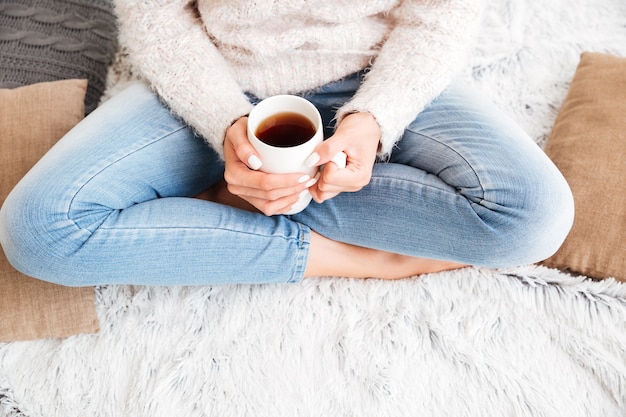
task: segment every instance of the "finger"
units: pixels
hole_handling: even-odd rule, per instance
[[[262,162],[258,154],[255,149],[250,143],[247,136],[247,127],[248,117],[242,117],[235,122],[229,129],[228,136],[230,144],[238,159],[246,164],[247,167],[253,170],[257,170],[261,168]]]
[[[253,198],[267,200],[278,200],[290,196],[297,195],[306,189],[306,186],[300,184],[296,186],[269,190],[265,190],[237,185],[229,184],[229,189],[231,193],[246,199]]]
[[[341,169],[345,168],[347,163],[347,156],[345,152],[341,151],[335,155],[331,160],[331,162],[335,163],[336,166]]]
[[[267,216],[276,215],[286,213],[297,203],[299,198],[299,194],[289,196],[276,200],[267,200],[259,198],[251,198],[246,200]]]
[[[339,194],[339,192],[324,192],[315,187],[311,187],[309,190],[313,198],[313,200],[320,204],[328,200],[333,198]]]
[[[319,179],[315,187],[311,187],[311,193],[314,199],[319,203],[334,197],[340,193],[345,192],[355,192],[361,190],[369,181],[369,177],[358,169],[344,168],[339,168],[334,164],[327,163],[323,168],[319,175]]]
[[[345,167],[346,163],[346,154],[342,152],[344,150],[342,145],[338,142],[330,140],[326,140],[316,147],[313,153],[309,156],[305,162],[306,165],[310,167],[320,166],[332,161],[340,167]]]
[[[359,191],[365,183],[366,174],[353,166],[346,168],[339,168],[333,163],[326,164],[321,172],[318,187],[322,192],[328,192]]]
[[[324,171],[331,171],[338,168],[330,165],[334,164],[328,164],[322,169],[318,175],[318,179],[317,183],[313,186],[309,188],[309,191],[316,202],[321,203],[338,195],[342,190],[339,188],[332,185],[326,183],[324,179]]]
[[[280,174],[272,174],[259,171],[251,171],[243,164],[228,167],[224,175],[226,182],[230,185],[243,189],[250,189],[257,190],[259,197],[265,194],[275,191],[282,190],[276,197],[280,197],[287,194],[301,191],[312,184],[312,178],[307,174],[302,173]]]

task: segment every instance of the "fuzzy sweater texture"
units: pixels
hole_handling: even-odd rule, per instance
[[[245,92],[263,98],[277,94],[294,94],[313,91],[318,87],[370,66],[365,80],[354,97],[337,111],[338,120],[349,112],[360,111],[372,113],[382,129],[380,155],[388,155],[406,127],[428,103],[444,89],[460,68],[482,8],[482,0],[382,0],[357,2],[346,0],[116,0],[116,12],[119,19],[120,41],[127,50],[134,69],[147,80],[168,106],[222,155],[225,132],[231,123],[252,109]]]

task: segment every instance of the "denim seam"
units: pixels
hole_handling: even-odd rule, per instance
[[[474,176],[475,176],[476,180],[480,187],[482,195],[479,202],[473,204],[481,204],[484,200],[485,190],[479,176],[476,172],[473,167],[466,158],[452,147],[446,143],[439,140],[434,137],[412,130],[409,126],[406,130],[414,134],[433,141],[445,147],[455,153],[459,158],[463,160],[470,169]],[[439,179],[439,173],[435,173]],[[468,201],[473,202],[469,198]],[[457,190],[459,188],[453,187]]]
[[[183,230],[187,229],[194,230],[199,230],[203,229],[208,230],[214,230],[233,231],[233,229],[222,227],[211,227],[207,226],[203,227],[192,226],[186,227],[177,226],[175,227],[100,227],[98,230],[116,231],[117,230],[121,231],[126,230]],[[294,238],[289,236],[280,235],[266,234],[255,233],[243,231],[237,231],[238,234],[243,234],[264,237],[279,237],[285,240],[302,240],[298,237]]]
[[[258,237],[273,238],[280,238],[286,241],[294,243],[296,246],[295,263],[292,275],[286,282],[289,283],[298,283],[303,279],[308,257],[308,247],[311,242],[307,238],[308,234],[305,226],[299,223],[295,222],[298,229],[296,236],[265,234],[242,231],[237,231],[238,234],[245,235],[253,235]],[[140,229],[147,230],[181,230],[188,229],[197,230],[202,229],[207,230],[234,231],[231,229],[220,227],[134,227],[130,228],[122,227],[101,227],[97,230],[104,231],[131,230],[136,230]],[[91,232],[92,236],[95,232]]]
[[[91,181],[99,174],[114,164],[134,154],[140,150],[146,147],[165,139],[178,132],[185,129],[185,126],[181,126],[165,135],[159,137],[137,148],[135,148],[131,151],[116,159],[111,161],[89,177],[74,193],[69,203],[67,212],[68,220],[72,222],[79,230],[87,231],[91,236],[94,233],[88,229],[81,227],[70,215],[72,210],[72,206],[78,193]]]
[[[302,280],[306,266],[307,261],[308,257],[308,252],[307,248],[310,244],[309,239],[307,239],[308,234],[305,226],[300,223],[295,222],[298,228],[298,233],[296,253],[296,260],[295,264],[294,271],[291,278],[286,282],[291,283],[296,283]]]

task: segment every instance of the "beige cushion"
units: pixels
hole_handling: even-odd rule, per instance
[[[36,84],[9,90],[0,88],[0,204],[4,202],[9,192],[15,185],[45,152],[70,129],[84,117],[84,101],[87,85],[87,80],[65,80]],[[90,333],[98,331],[98,322],[95,309],[93,288],[71,288],[54,285],[25,276],[12,268],[5,257],[4,252],[0,252],[0,342],[51,337],[63,337],[78,333]]]
[[[574,226],[564,244],[556,254],[543,263],[548,266],[596,278],[614,277],[626,282],[626,58],[597,53],[583,53],[567,96],[557,118],[546,146],[546,152],[561,170],[572,188],[576,206]]]

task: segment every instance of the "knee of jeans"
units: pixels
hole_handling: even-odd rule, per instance
[[[72,261],[73,256],[90,235],[88,231],[77,227],[67,214],[59,211],[59,202],[54,196],[46,196],[45,190],[22,187],[18,184],[5,201],[0,211],[0,240],[7,259],[15,269],[29,276],[57,284],[68,286],[81,286],[86,285]]]
[[[501,258],[494,261],[494,266],[514,266],[539,262],[552,256],[561,246],[565,240],[573,224],[574,216],[574,200],[569,186],[561,174],[555,170],[528,189],[520,192],[520,199],[526,201],[508,214],[513,220],[507,224],[505,233],[500,233],[494,241],[494,254],[500,254]]]
[[[538,262],[548,258],[557,252],[564,242],[571,229],[574,219],[574,199],[570,188],[565,180],[561,177],[554,182],[551,187],[545,189],[544,199],[543,200],[544,204],[530,216],[528,221],[535,224],[534,231],[534,237],[532,233],[530,243],[536,244],[536,252],[530,262]]]

